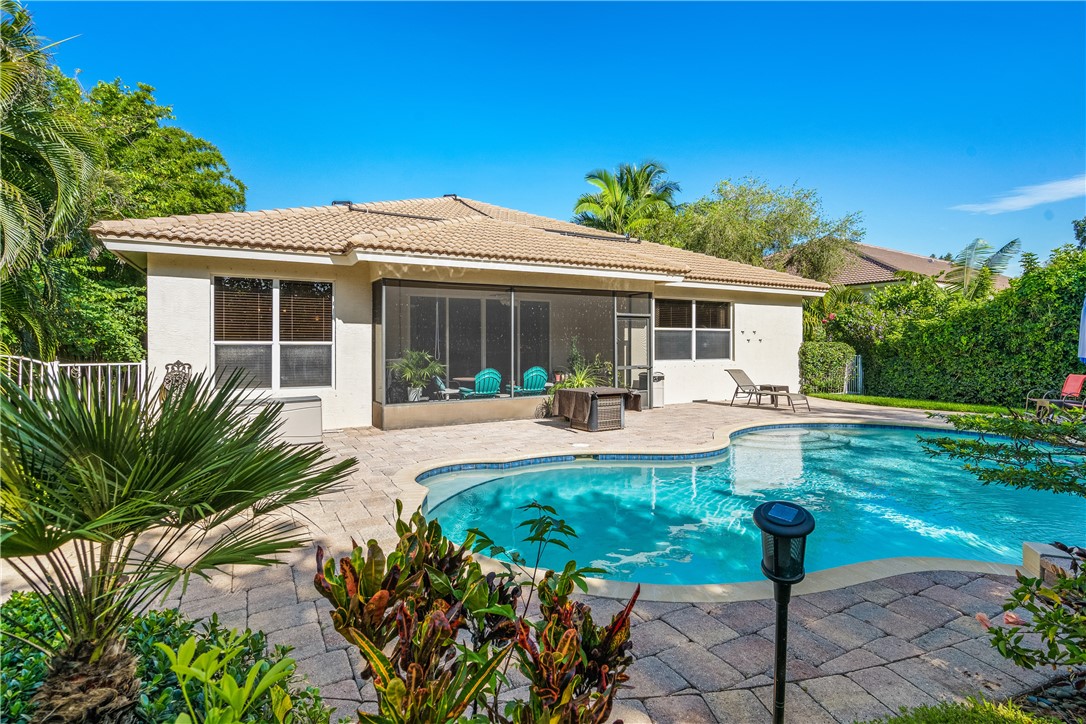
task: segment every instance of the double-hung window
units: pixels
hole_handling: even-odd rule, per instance
[[[217,276],[214,280],[213,329],[215,374],[220,381],[237,368],[247,373],[249,386],[270,389],[331,386],[333,370],[333,288],[332,283]]]
[[[655,360],[731,359],[731,334],[730,303],[720,302],[656,299],[655,304]]]

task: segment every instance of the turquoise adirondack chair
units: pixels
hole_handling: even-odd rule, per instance
[[[461,397],[465,399],[495,397],[498,395],[501,388],[501,373],[492,368],[486,368],[477,373],[475,377],[475,387],[460,386]]]
[[[546,383],[548,378],[548,374],[546,370],[540,366],[535,366],[530,368],[523,373],[523,386],[518,385],[514,385],[513,389],[515,394],[527,396],[534,395],[540,395],[546,393]]]

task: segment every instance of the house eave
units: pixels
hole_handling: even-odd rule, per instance
[[[640,271],[528,262],[505,262],[429,255],[380,253],[361,250],[357,250],[352,253],[356,261],[391,264],[403,264],[408,265],[526,273],[541,273],[580,276],[597,276],[605,275],[610,278],[655,282],[674,282],[683,279],[681,275]]]
[[[773,294],[791,296],[797,296],[805,298],[819,298],[825,296],[825,290],[807,290],[757,285],[746,285],[730,283],[720,283],[689,281],[667,282],[666,286],[679,288],[712,290],[745,292],[763,294]]]

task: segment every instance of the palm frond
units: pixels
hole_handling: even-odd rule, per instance
[[[283,512],[290,506],[333,489],[353,470],[354,460],[335,461],[320,446],[296,447],[274,440],[281,408],[248,397],[239,373],[217,385],[209,378],[198,374],[189,385],[160,402],[153,380],[138,394],[109,404],[86,396],[76,382],[62,377],[50,389],[31,394],[0,374],[0,424],[6,432],[0,444],[0,554],[38,591],[48,597],[50,610],[70,634],[69,642],[88,641],[101,646],[126,616],[146,601],[192,575],[205,575],[231,564],[271,565],[276,554],[303,544],[306,531]]]

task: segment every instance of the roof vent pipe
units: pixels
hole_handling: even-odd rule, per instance
[[[459,200],[457,194],[453,193],[454,194],[444,194],[443,197],[446,198],[451,198]]]
[[[333,206],[346,206],[350,209],[354,207],[350,200],[333,200],[332,203]]]

